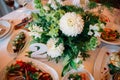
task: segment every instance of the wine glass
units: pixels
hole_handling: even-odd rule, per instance
[[[7,6],[8,5],[13,11],[14,9],[14,0],[4,0]]]
[[[20,6],[21,7],[25,6],[30,2],[32,2],[32,0],[16,0],[16,1]]]
[[[72,3],[74,5],[79,6],[77,7],[82,7],[84,10],[89,2],[89,0],[73,0]]]

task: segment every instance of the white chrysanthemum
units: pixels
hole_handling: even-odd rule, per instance
[[[53,58],[57,58],[55,57],[61,56],[62,52],[63,54],[64,47],[62,43],[61,43],[56,47],[55,43],[56,44],[58,40],[59,39],[51,38],[50,38],[47,43],[48,51],[47,52],[48,56],[52,57]]]
[[[70,13],[67,13],[63,16],[62,17],[60,20],[60,29],[64,34],[68,36],[73,36],[71,37],[76,36],[78,35],[76,34],[80,34],[82,31],[84,26],[84,22],[81,16],[73,12],[68,12]]]

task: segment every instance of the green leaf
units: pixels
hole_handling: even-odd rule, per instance
[[[92,1],[91,0],[88,4],[88,8],[92,9],[97,7],[97,3]]]
[[[72,60],[70,61],[70,65],[73,69],[77,69],[76,63]]]
[[[112,64],[108,64],[108,66],[110,69],[110,74],[113,74],[118,72],[119,70],[120,72],[120,67],[118,67]]]
[[[67,72],[70,70],[69,63],[63,67],[62,74],[61,76],[64,76],[66,73]]]
[[[32,13],[31,15],[33,20],[38,20],[38,18],[39,18],[37,13]]]
[[[63,65],[67,65],[69,62],[70,56],[66,55],[64,58],[63,63]]]

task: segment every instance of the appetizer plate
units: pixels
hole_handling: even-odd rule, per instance
[[[11,66],[11,65],[16,63],[16,61],[21,61],[19,60],[26,62],[32,62],[34,66],[38,69],[39,69],[44,72],[49,73],[53,79],[54,80],[59,80],[59,78],[57,72],[51,67],[46,64],[41,62],[37,60],[26,57],[19,57],[18,59],[14,60],[7,65],[3,70],[3,71],[0,72],[0,80],[7,80],[5,79],[6,73],[6,71],[7,67]]]
[[[113,23],[107,23],[106,28],[109,28],[113,30],[117,30],[117,31],[120,35],[120,26]],[[103,39],[101,37],[99,38],[100,40],[101,41],[107,44],[116,45],[120,45],[120,38],[115,40],[116,41],[107,41]]]
[[[8,44],[7,49],[8,53],[13,56],[16,56],[22,52],[25,48],[29,42],[30,38],[28,32],[24,30],[17,30],[12,36]],[[25,35],[25,43],[21,50],[16,53],[14,52],[13,47],[13,40],[15,40],[16,36],[21,33],[22,31]]]
[[[0,20],[0,40],[2,38],[9,33],[12,28],[11,24],[7,21],[5,20]]]
[[[78,70],[72,70],[66,73],[66,75],[61,79],[64,80],[68,80],[69,75],[71,74],[80,73],[84,73],[86,76],[86,80],[94,80],[94,79],[90,72],[89,73],[86,69],[80,68],[76,69]]]
[[[120,47],[113,45],[108,45],[103,47],[102,47],[99,53],[98,54],[98,55],[95,62],[94,69],[94,74],[93,72],[94,78],[96,80],[112,80],[112,76],[110,75],[108,65],[110,62],[110,54],[112,54],[114,52],[119,52],[120,51]]]
[[[107,44],[116,45],[120,45],[120,39],[116,39],[115,41],[107,41],[101,38],[100,37],[100,41],[101,41]]]

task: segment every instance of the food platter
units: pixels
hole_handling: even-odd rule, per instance
[[[103,47],[102,47],[99,53],[98,54],[98,55],[95,62],[93,75],[94,75],[95,80],[112,80],[112,75],[110,75],[108,65],[110,62],[110,55],[114,53],[112,52],[119,52],[120,51],[120,47],[113,45],[108,45]]]
[[[107,44],[116,45],[120,45],[120,39],[116,39],[115,41],[107,41],[101,38],[100,37],[100,41],[101,41]]]
[[[9,54],[13,56],[17,56],[18,54],[21,53],[27,45],[29,43],[30,38],[28,32],[24,30],[19,30],[15,32],[12,36],[7,46],[7,50]],[[15,52],[14,49],[13,42],[18,39],[17,38],[19,34],[23,33],[25,38],[20,40],[23,42],[24,41],[24,43],[20,43],[20,45],[23,44],[22,47],[20,47],[20,49],[18,51]],[[18,41],[17,41],[18,42]],[[18,45],[18,44],[17,45]]]
[[[20,61],[21,60],[25,62],[32,62],[36,68],[40,69],[40,70],[49,74],[50,74],[53,80],[59,80],[58,74],[57,73],[54,69],[47,65],[39,61],[26,57],[25,57],[20,58],[22,57],[18,58],[15,60],[14,60],[7,65],[0,73],[0,80],[6,80],[6,76],[5,78],[7,71],[6,69],[8,69],[6,68],[13,64],[15,64],[15,63],[18,59]]]
[[[111,39],[115,37],[116,36],[117,36],[119,37],[113,40],[106,40],[101,37],[99,38],[100,40],[101,41],[107,44],[116,45],[120,45],[120,30],[119,25],[117,25],[113,23],[109,24],[111,23],[108,23],[105,28],[106,29],[106,33],[104,34],[108,34],[105,36],[110,39],[111,37]],[[102,37],[102,34],[101,35]]]
[[[85,80],[94,80],[94,79],[90,72],[89,73],[86,69],[82,68],[78,68],[77,70],[72,70],[67,73],[66,74],[62,79],[63,80],[68,80],[69,75],[72,74],[78,73],[78,74],[82,73],[83,75],[83,72],[86,76]]]
[[[8,34],[9,34],[12,29],[12,27],[10,23],[8,21],[4,20],[0,20],[0,39],[1,39]]]

